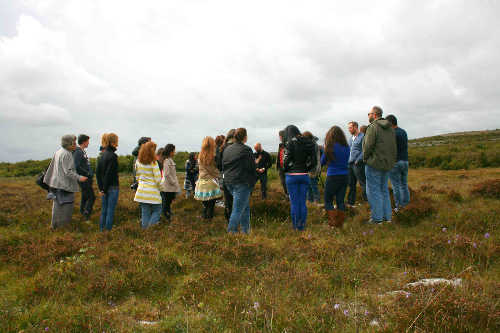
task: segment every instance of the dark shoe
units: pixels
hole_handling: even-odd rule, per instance
[[[383,221],[376,221],[370,218],[367,222],[367,224],[372,225],[381,225]]]

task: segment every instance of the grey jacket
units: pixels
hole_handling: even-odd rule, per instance
[[[46,172],[44,179],[44,183],[45,183],[52,188],[63,190],[70,192],[79,192],[79,188],[78,181],[80,177],[76,172],[72,152],[61,147],[55,154]]]

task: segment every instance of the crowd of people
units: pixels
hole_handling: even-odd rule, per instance
[[[319,183],[324,184],[324,205],[330,226],[341,228],[345,220],[346,206],[356,206],[356,188],[358,182],[361,188],[361,200],[369,203],[371,214],[368,224],[391,223],[393,211],[397,213],[410,202],[410,194],[408,188],[408,140],[406,132],[398,126],[397,119],[393,114],[383,118],[383,110],[375,105],[368,114],[369,126],[360,126],[354,120],[348,123],[349,139],[339,126],[332,126],[325,135],[324,146],[318,143],[319,139],[309,131],[301,132],[297,126],[291,124],[279,132],[280,142],[275,164],[285,197],[290,203],[290,212],[293,230],[303,231],[306,227],[308,199],[313,205],[320,205]],[[185,165],[184,187],[186,198],[192,197],[202,203],[202,219],[209,220],[213,219],[216,205],[223,206],[229,233],[250,233],[250,197],[256,183],[260,181],[261,197],[264,201],[267,197],[268,170],[273,166],[271,155],[264,150],[261,143],[256,143],[253,150],[247,144],[248,136],[245,128],[237,128],[215,138],[208,136],[203,139],[199,153],[190,153]],[[117,151],[119,139],[115,133],[102,134],[100,152],[95,175],[86,152],[90,138],[86,135],[64,135],[61,140],[61,147],[55,154],[43,178],[43,182],[49,187],[48,198],[53,200],[51,227],[55,229],[71,222],[76,191],[82,190],[80,211],[84,219],[89,223],[96,197],[93,188],[93,180],[95,176],[102,205],[99,227],[101,231],[111,231],[119,195],[119,169]],[[140,205],[141,227],[147,228],[160,222],[162,215],[168,224],[172,218],[172,203],[182,191],[178,180],[176,164],[173,158],[176,152],[175,145],[170,143],[160,149],[149,137],[141,137],[133,153],[133,181],[130,188],[135,191],[134,201]],[[395,208],[391,204],[388,183],[389,179],[393,189]],[[322,177],[322,167],[326,167],[326,181]],[[347,205],[345,200],[347,190]]]

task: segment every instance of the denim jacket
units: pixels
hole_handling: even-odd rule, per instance
[[[353,163],[364,160],[363,159],[362,144],[364,135],[361,131],[353,141],[352,137],[350,137],[348,143],[351,150],[350,151],[349,163]]]

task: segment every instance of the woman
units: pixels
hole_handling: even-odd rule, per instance
[[[318,162],[316,159],[314,142],[312,140],[302,136],[298,128],[293,125],[289,125],[285,130],[284,142],[285,146],[284,155],[284,167],[287,189],[290,197],[291,207],[291,216],[294,230],[302,231],[305,229],[307,216],[306,198],[310,183],[309,172],[315,168]]]
[[[313,204],[319,205],[320,199],[320,195],[318,185],[319,179],[321,176],[321,164],[317,162],[317,165],[315,169],[309,172],[310,182],[307,195],[307,200],[311,203],[315,203]],[[321,155],[320,148],[317,143],[318,138],[313,135],[309,130],[303,133],[303,137],[310,139],[314,144],[315,148],[316,160],[320,162]]]
[[[345,219],[345,210],[344,199],[348,183],[348,163],[350,151],[345,135],[341,128],[337,126],[333,126],[326,134],[325,141],[325,151],[321,158],[321,165],[327,165],[327,178],[325,184],[324,196],[325,204],[325,209],[327,213],[330,225],[336,227],[341,228]],[[333,203],[334,197],[336,201],[337,210],[334,210]]]
[[[118,136],[114,133],[110,133],[103,135],[101,145],[105,148],[100,158],[97,166],[96,175],[98,185],[102,199],[102,208],[100,220],[100,230],[102,231],[106,230],[110,231],[113,225],[114,213],[118,201],[119,191],[118,162],[118,157],[116,153],[118,145]]]
[[[48,168],[44,177],[43,182],[51,188],[52,198],[54,198],[52,212],[51,228],[55,229],[71,222],[74,203],[74,193],[79,191],[79,187],[78,182],[85,182],[89,178],[77,174],[75,170],[73,155],[72,155],[76,148],[76,136],[72,135],[64,135],[61,139],[61,148],[55,154]]]
[[[191,152],[188,159],[185,164],[185,173],[184,188],[186,192],[186,199],[188,199],[190,195],[194,190],[196,182],[198,178],[199,172],[199,167],[197,161],[197,157],[195,152]]]
[[[222,167],[224,174],[224,183],[233,198],[233,205],[228,227],[228,232],[237,234],[240,224],[242,232],[248,234],[250,227],[250,210],[249,203],[250,195],[257,180],[256,167],[252,149],[248,146],[244,144],[247,142],[247,132],[245,128],[238,128],[235,132],[235,142],[231,145],[226,147],[223,152],[222,161]]]
[[[180,186],[177,177],[176,169],[176,165],[173,159],[175,152],[175,146],[172,144],[167,144],[164,149],[163,154],[165,158],[163,165],[163,174],[160,186],[161,194],[162,197],[163,213],[167,221],[170,222],[172,214],[171,211],[171,205],[177,194],[181,192]]]
[[[199,156],[199,178],[196,184],[194,199],[202,201],[204,207],[203,218],[207,220],[212,220],[214,213],[214,208],[216,200],[222,197],[222,193],[219,186],[219,171],[216,167],[215,158],[215,140],[211,137],[205,137],[202,142],[201,150]]]
[[[158,164],[155,152],[156,148],[156,144],[150,141],[141,146],[135,166],[136,172],[136,178],[138,182],[138,188],[133,201],[140,202],[141,212],[141,224],[144,229],[159,222],[161,213],[162,203],[160,192],[161,173]]]
[[[233,144],[234,140],[235,129],[231,129],[227,134],[224,142],[220,149],[219,154],[216,154],[216,161],[217,167],[221,173],[221,182],[220,184],[223,190],[224,196],[224,215],[227,222],[229,222],[232,211],[233,201],[233,197],[229,190],[224,184],[224,176],[222,160],[224,151],[227,147]]]
[[[163,154],[164,148],[159,148],[156,153],[156,160],[159,167],[159,169],[161,173],[163,172],[163,168],[164,156]]]

